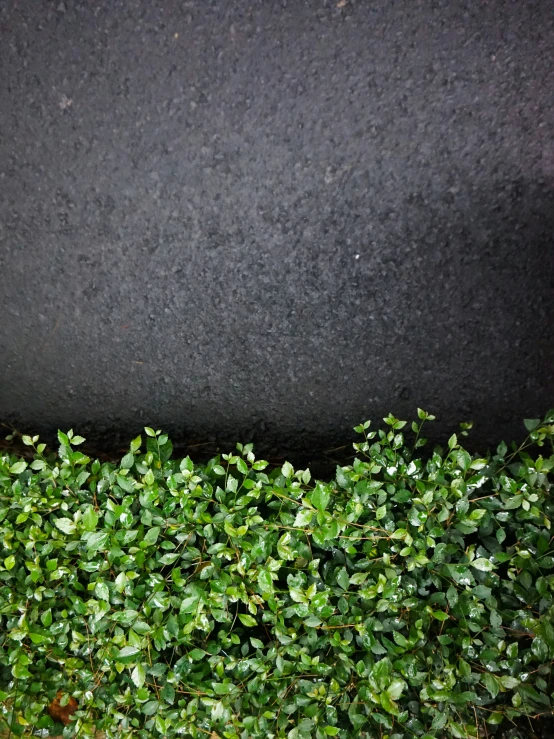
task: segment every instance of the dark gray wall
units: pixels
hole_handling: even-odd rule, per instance
[[[324,0],[206,2],[8,0],[1,5],[0,171],[1,365],[0,416],[29,431],[72,426],[97,435],[118,429],[125,437],[145,422],[171,429],[181,437],[264,438],[283,451],[297,443],[320,450],[364,417],[378,418],[388,411],[411,417],[417,404],[437,412],[445,433],[462,419],[475,418],[477,440],[517,435],[520,418],[540,413],[554,404],[553,366],[554,98],[554,18],[551,0],[517,2],[349,0],[343,8]]]

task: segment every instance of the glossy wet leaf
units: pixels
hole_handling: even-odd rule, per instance
[[[137,664],[134,668],[131,674],[131,678],[133,682],[137,688],[141,688],[144,684],[146,677],[146,673],[145,669],[142,664]]]
[[[491,561],[485,558],[478,558],[471,562],[471,566],[479,570],[487,572],[494,570],[495,566]]]

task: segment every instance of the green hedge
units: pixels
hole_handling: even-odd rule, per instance
[[[290,463],[272,471],[247,445],[202,464],[173,458],[168,436],[147,427],[118,464],[95,462],[78,450],[83,438],[60,432],[58,454],[49,454],[38,438],[22,437],[29,455],[3,454],[0,460],[0,690],[2,731],[24,736],[40,729],[61,733],[45,709],[59,693],[63,706],[73,696],[79,705],[63,735],[92,736],[97,728],[110,737],[241,737],[430,739],[494,735],[505,720],[551,714],[551,665],[554,658],[554,545],[551,532],[554,411],[543,420],[525,421],[530,434],[521,447],[500,445],[494,454],[475,459],[453,434],[445,448],[426,449],[421,428],[433,417],[420,410],[411,427],[389,415],[382,430],[368,432],[369,422],[355,429],[362,435],[352,465],[337,468],[335,480],[313,483],[309,470],[294,470]]]

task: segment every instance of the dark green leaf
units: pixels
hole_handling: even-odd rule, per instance
[[[136,658],[140,653],[140,648],[132,646],[127,646],[120,650],[117,656],[117,661],[122,663],[127,664],[136,660]]]

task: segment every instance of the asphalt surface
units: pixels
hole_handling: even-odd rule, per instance
[[[554,7],[550,0],[397,2],[254,1],[63,1],[5,0],[0,8],[0,418],[29,433],[73,426],[98,441],[127,438],[145,423],[169,429],[178,439],[253,439],[284,454],[295,447],[318,452],[347,437],[352,424],[389,412],[412,418],[418,405],[436,413],[442,435],[464,420],[473,419],[478,442],[520,435],[520,420],[554,407]]]

